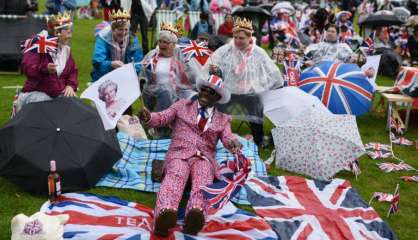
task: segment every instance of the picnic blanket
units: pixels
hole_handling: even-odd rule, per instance
[[[151,208],[134,202],[129,202],[116,197],[103,196],[86,193],[68,193],[60,196],[60,201],[51,205],[48,200],[42,207],[40,211],[50,215],[68,214],[70,218],[64,228],[63,239],[86,239],[90,240],[131,239],[163,239],[157,237],[152,234],[153,224],[153,212]],[[173,229],[169,239],[173,240],[178,239],[188,240],[209,239],[277,239],[277,236],[267,222],[254,214],[238,209],[230,202],[215,214],[209,215],[205,226],[197,236],[186,235],[181,232],[181,226],[183,222],[184,214],[179,214],[178,219],[178,225]]]
[[[171,139],[153,140],[137,140],[124,134],[119,132],[117,135],[123,156],[113,167],[111,171],[98,182],[96,186],[120,188],[126,188],[149,192],[159,192],[160,183],[151,181],[152,159],[163,160],[168,149]],[[243,146],[241,153],[251,160],[252,164],[249,176],[267,176],[267,171],[265,165],[258,155],[258,147],[252,142],[240,137],[239,139]],[[234,159],[234,155],[224,148],[220,141],[217,147],[216,159],[220,163],[227,160]],[[231,200],[237,203],[248,205],[246,189],[242,188],[238,194]]]

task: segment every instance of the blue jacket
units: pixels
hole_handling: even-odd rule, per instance
[[[92,62],[93,66],[93,70],[91,74],[92,80],[94,82],[107,73],[108,73],[114,69],[111,66],[112,59],[111,56],[111,50],[112,48],[111,43],[112,33],[109,29],[109,31],[104,33],[99,33],[96,38],[95,49],[94,49]],[[129,43],[126,49],[125,58],[123,62],[126,63],[132,62],[132,58],[134,60],[137,73],[139,73],[141,69],[141,63],[143,56],[142,50],[139,44],[139,42],[136,36],[131,34],[129,37]]]

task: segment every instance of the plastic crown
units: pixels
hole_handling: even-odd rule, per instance
[[[234,24],[234,28],[243,29],[251,31],[253,31],[252,21],[248,19],[244,18],[239,18],[239,17],[235,20]]]
[[[72,25],[71,16],[68,12],[64,11],[63,13],[59,13],[48,18],[48,26],[51,28],[57,29],[65,27],[70,26]]]
[[[175,35],[179,36],[179,31],[178,27],[171,25],[173,24],[167,23],[162,22],[160,25],[160,31],[170,31],[170,32],[175,34]]]
[[[128,21],[130,19],[130,15],[128,11],[124,10],[123,11],[119,9],[120,10],[113,10],[111,13],[110,17],[112,21],[112,22],[121,21]]]

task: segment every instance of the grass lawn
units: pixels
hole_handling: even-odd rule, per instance
[[[348,179],[367,202],[374,191],[386,192],[393,192],[396,184],[400,182],[400,212],[392,217],[386,218],[388,203],[374,203],[373,206],[385,221],[389,223],[400,239],[418,239],[418,206],[417,201],[418,197],[417,184],[401,182],[400,176],[416,174],[416,172],[391,173],[387,174],[380,171],[376,166],[376,160],[372,160],[365,156],[360,159],[362,173],[357,181],[351,173],[343,172],[336,177]],[[10,219],[17,214],[22,213],[30,215],[38,211],[42,203],[46,201],[47,197],[33,196],[23,191],[5,179],[0,178],[0,239],[10,239]],[[79,70],[80,93],[86,88],[86,84],[90,79],[91,59],[94,43],[93,28],[100,21],[76,20],[72,43],[72,52]],[[373,141],[377,142],[388,143],[388,134],[385,130],[385,118],[384,113],[372,112],[357,119],[363,143],[367,143]],[[124,199],[142,203],[150,207],[154,207],[155,199],[155,194],[145,193],[129,190],[102,188],[95,188],[90,192],[106,195],[114,195]],[[0,126],[4,125],[9,119],[14,90],[0,88]],[[414,167],[418,169],[418,151],[413,147],[405,147],[395,146],[395,153]],[[22,85],[25,79],[23,75],[8,76],[0,75],[0,86]],[[418,139],[418,127],[412,125],[405,137],[413,140]],[[393,80],[379,76],[378,85],[393,85]],[[293,174],[277,169],[273,169],[269,172],[273,175],[291,175]],[[262,152],[262,157],[266,160],[272,148]],[[272,126],[268,123],[265,129],[267,133]],[[248,133],[248,129],[241,129],[240,134]],[[43,6],[42,0],[39,6]]]

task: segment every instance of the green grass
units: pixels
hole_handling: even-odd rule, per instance
[[[357,181],[351,173],[345,172],[340,173],[336,176],[349,180],[366,202],[374,191],[393,192],[396,183],[400,183],[401,200],[400,201],[400,213],[392,217],[386,218],[388,203],[374,203],[373,206],[381,216],[393,229],[401,239],[417,239],[418,231],[417,221],[418,217],[418,192],[416,183],[405,183],[400,181],[399,176],[414,174],[414,172],[394,173],[386,174],[380,171],[375,165],[376,161],[364,156],[360,159],[362,173]],[[10,219],[17,214],[22,213],[30,215],[38,211],[41,205],[47,200],[46,196],[33,196],[23,191],[5,179],[0,178],[0,239],[10,239]],[[80,93],[84,90],[90,78],[92,52],[94,44],[93,29],[97,21],[77,20],[75,25],[72,43],[72,52],[79,69]],[[357,119],[363,142],[367,143],[373,141],[388,143],[388,135],[385,129],[385,117],[383,113],[372,112]],[[133,190],[112,189],[106,188],[95,188],[90,192],[106,195],[114,195],[125,199],[142,203],[150,207],[154,207],[155,201],[155,194],[138,192]],[[13,89],[0,89],[0,126],[4,125],[9,119],[12,99],[15,93]],[[397,147],[395,149],[396,154],[414,167],[418,168],[417,150],[413,147]],[[24,75],[10,76],[0,75],[0,87],[14,85],[22,85],[25,79]],[[418,139],[418,128],[411,126],[406,136],[410,139]],[[392,85],[394,81],[388,78],[380,77],[377,82],[381,85]],[[278,169],[273,169],[269,172],[273,175],[295,175]],[[266,160],[271,150],[263,150],[261,156]],[[244,126],[240,131],[241,135],[250,132]],[[272,127],[271,123],[267,122],[265,129],[267,133]],[[234,122],[234,130],[238,124]],[[377,96],[375,103],[379,100]]]

